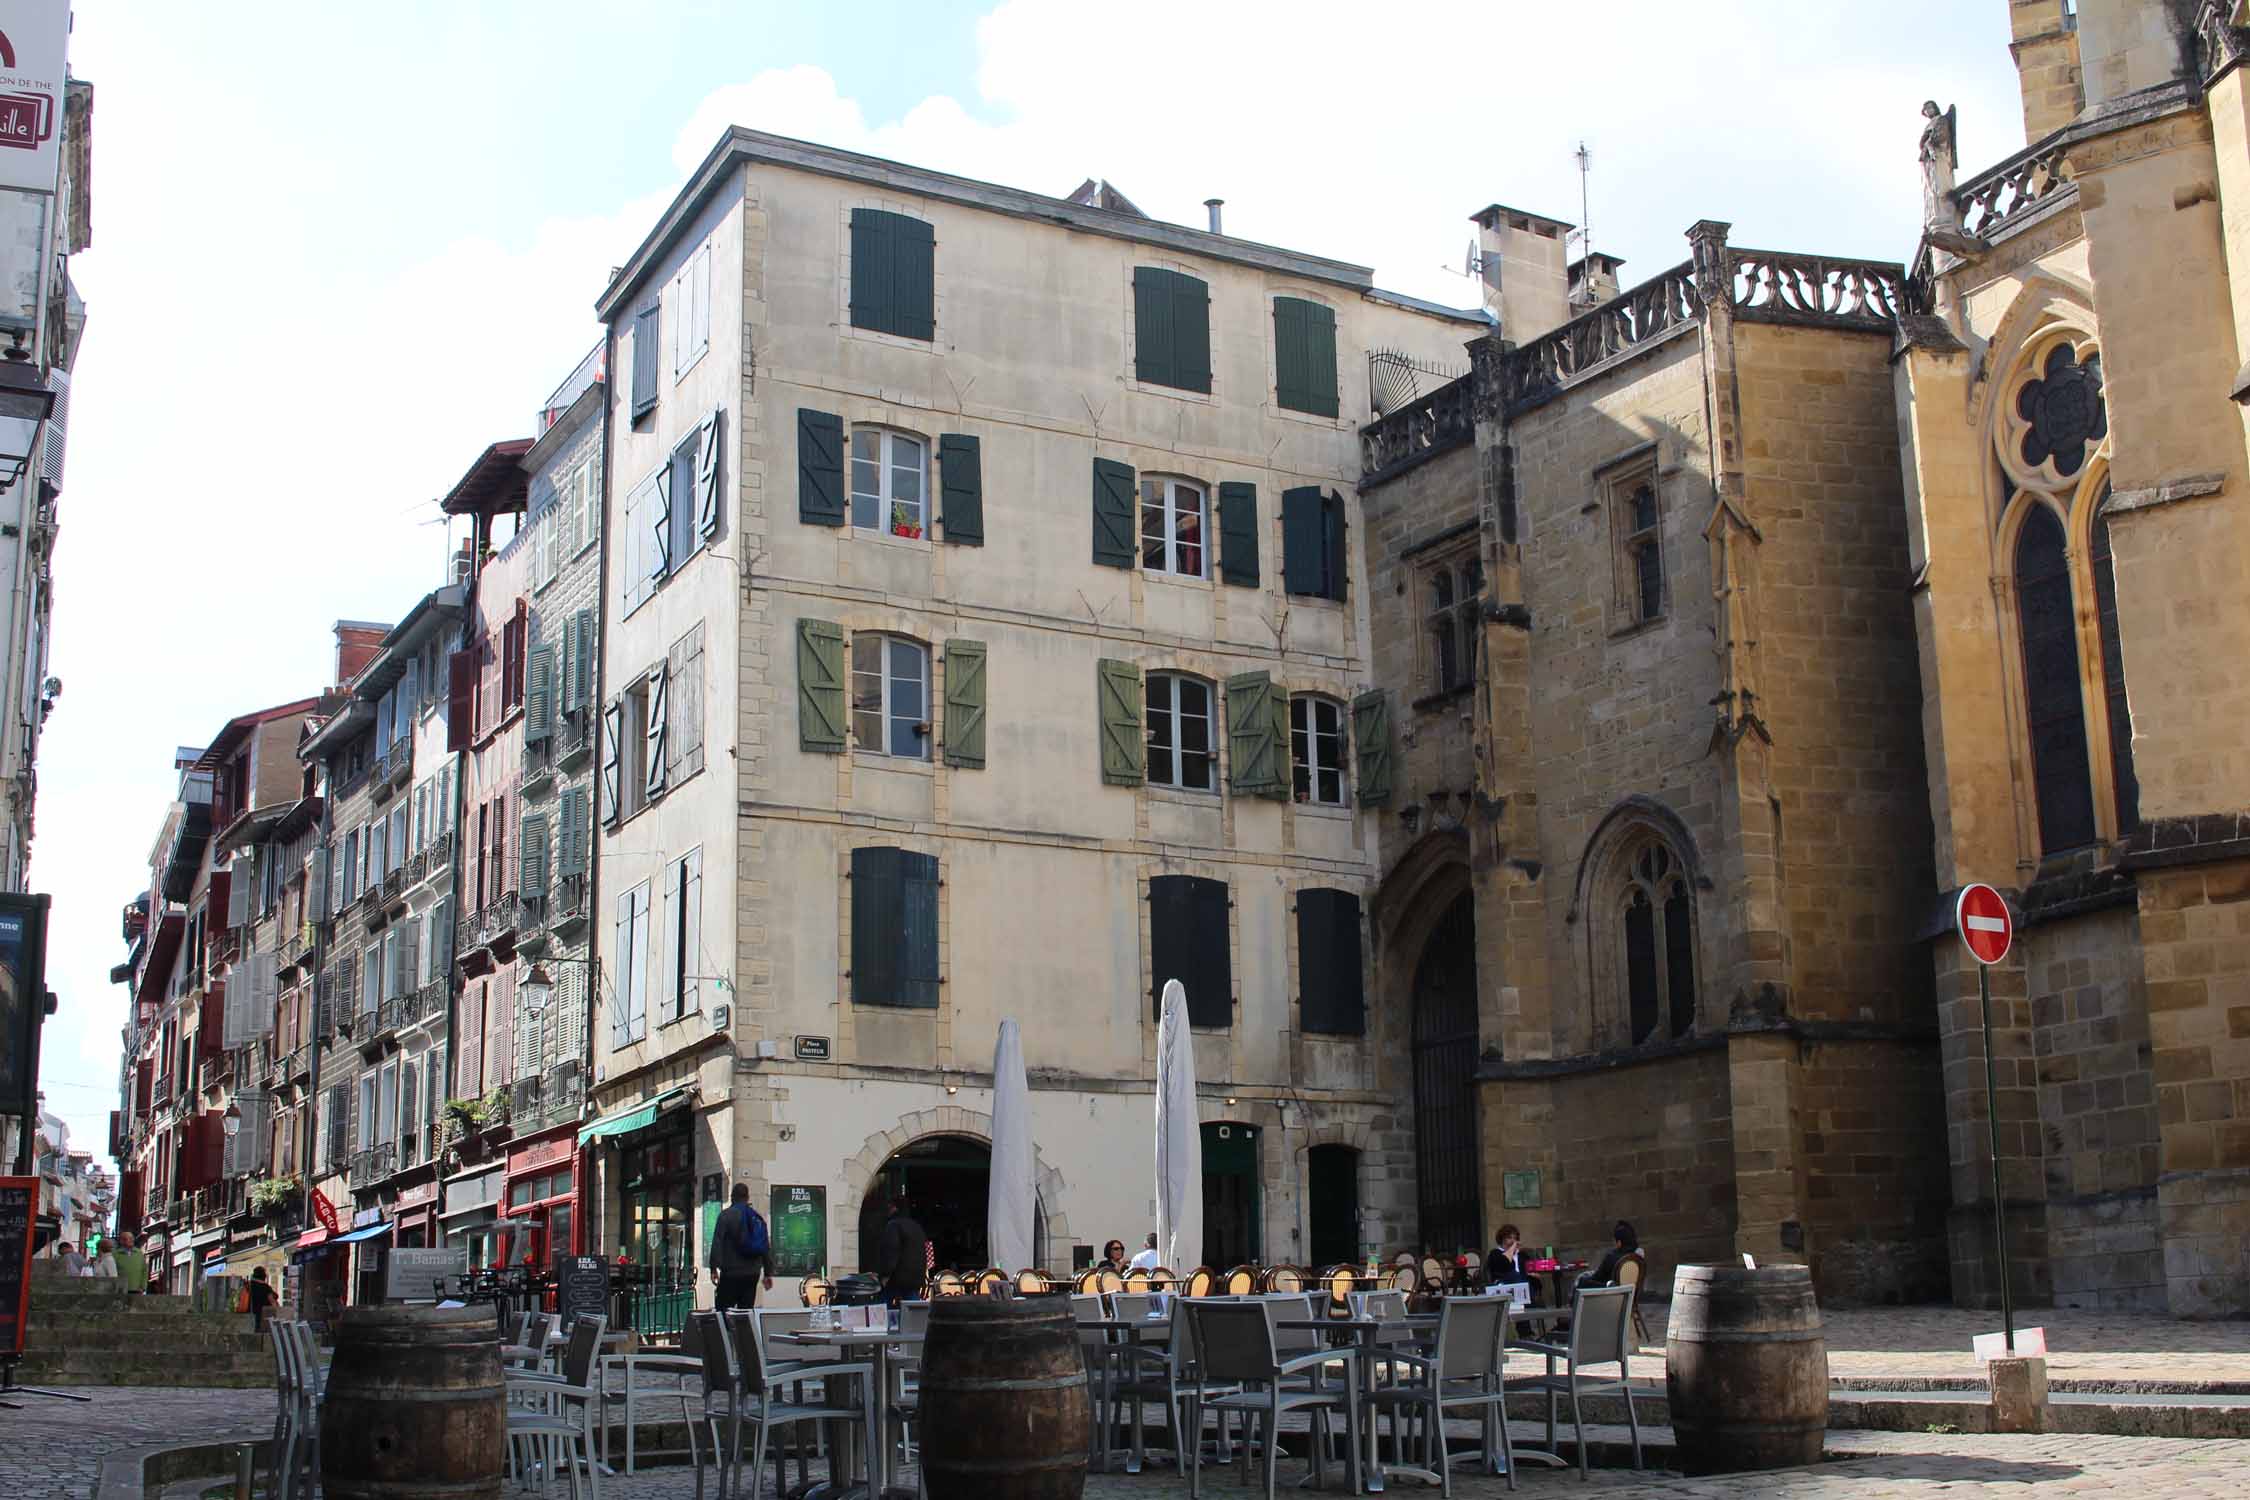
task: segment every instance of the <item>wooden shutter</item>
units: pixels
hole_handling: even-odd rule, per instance
[[[1284,744],[1274,706],[1277,695],[1267,672],[1231,675],[1226,684],[1231,789],[1237,793],[1277,799],[1284,797],[1287,789]]]
[[[635,313],[632,335],[632,391],[631,420],[637,422],[657,404],[660,330],[660,303],[652,302]]]
[[[678,937],[683,909],[685,867],[681,861],[667,860],[664,865],[661,895],[657,906],[658,932],[657,1003],[660,1024],[678,1019],[684,989],[680,977],[687,967],[682,961],[683,949]]]
[[[835,623],[816,619],[800,619],[798,626],[798,667],[800,749],[822,753],[840,753],[845,749],[846,699],[843,671],[844,648],[843,633]]]
[[[899,1005],[900,938],[904,919],[903,873],[899,863],[904,852],[890,847],[854,848],[851,859],[851,998],[855,1004]]]
[[[653,544],[651,576],[660,579],[669,575],[674,565],[671,530],[672,520],[675,456],[653,475],[655,502],[650,513],[643,522],[649,529]]]
[[[475,650],[462,650],[450,653],[448,660],[448,705],[447,750],[456,752],[466,750],[474,738],[475,706],[479,676]]]
[[[1247,482],[1225,481],[1218,488],[1220,555],[1219,574],[1226,583],[1250,587],[1260,585],[1259,538],[1256,485]]]
[[[1274,304],[1277,403],[1284,408],[1332,418],[1338,414],[1334,310],[1323,304],[1299,298],[1277,297]]]
[[[541,743],[550,739],[554,714],[556,666],[553,644],[543,643],[527,652],[527,687],[524,736],[527,743]]]
[[[843,527],[846,516],[843,476],[843,431],[841,418],[836,414],[800,408],[797,414],[797,437],[800,489],[800,521],[806,524]]]
[[[1195,1028],[1230,1028],[1233,1019],[1228,888],[1222,881],[1192,876],[1156,876],[1149,881],[1152,974],[1151,996],[1159,1018],[1164,983],[1178,978],[1186,992],[1190,1022]]]
[[[1134,567],[1137,551],[1135,471],[1129,466],[1109,459],[1094,458],[1092,473],[1092,561],[1098,565],[1121,568]]]
[[[950,766],[981,769],[986,765],[987,649],[983,642],[958,639],[947,642],[944,652],[945,675],[944,760]]]
[[[604,709],[600,780],[603,803],[602,814],[605,822],[615,823],[622,814],[622,745],[623,710],[621,702],[613,699]]]
[[[649,680],[644,767],[644,792],[652,800],[664,791],[666,784],[666,755],[668,696],[668,675],[661,665]]]
[[[519,887],[519,894],[527,899],[541,899],[545,896],[549,880],[550,834],[548,819],[545,815],[526,815],[521,818],[519,837],[521,867]]]
[[[1325,562],[1326,530],[1323,497],[1317,486],[1291,488],[1283,494],[1284,580],[1286,591],[1293,595],[1330,597]]]
[[[306,910],[316,918],[329,911],[329,891],[333,852],[328,845],[318,845],[308,854]]]
[[[721,480],[723,469],[720,453],[723,411],[715,409],[704,421],[698,439],[695,485],[698,533],[706,540],[714,539],[719,532],[723,510],[721,499]]]
[[[1106,785],[1140,785],[1144,779],[1146,745],[1142,727],[1143,709],[1141,670],[1133,663],[1104,658],[1097,663],[1097,681],[1101,776]]]
[[[943,539],[948,543],[982,546],[984,539],[981,481],[980,439],[973,435],[947,434],[939,438]]]
[[[850,251],[851,267],[849,314],[851,326],[877,331],[887,331],[891,318],[891,257],[888,215],[876,209],[853,209],[850,222]]]
[[[453,952],[455,907],[453,897],[449,894],[438,901],[433,908],[430,920],[429,977],[437,979],[450,979]]]
[[[1300,1029],[1309,1033],[1354,1036],[1365,1035],[1360,899],[1354,894],[1335,889],[1300,890],[1296,899]]]
[[[667,696],[665,750],[668,757],[667,780],[673,785],[703,769],[704,690],[703,627],[700,622],[672,645],[667,655]]]
[[[1153,267],[1136,267],[1134,273],[1136,379],[1143,383],[1175,386],[1169,289],[1163,280],[1169,273]]]
[[[701,848],[690,849],[681,863],[681,909],[679,921],[681,960],[678,972],[681,976],[680,1011],[684,1014],[700,1010],[700,981],[697,976],[703,971],[700,927],[703,877],[701,866]]]
[[[1325,597],[1341,602],[1347,597],[1348,563],[1344,504],[1340,495],[1330,493],[1322,498],[1320,509],[1322,574]]]
[[[578,642],[572,665],[572,681],[567,690],[567,705],[573,709],[584,709],[591,701],[594,677],[594,659],[598,643],[594,613],[591,609],[578,611],[573,622],[577,628]]]
[[[1209,301],[1206,283],[1194,277],[1155,267],[1134,268],[1136,378],[1143,383],[1207,393],[1211,387],[1209,343]]]
[[[934,229],[927,221],[881,210],[854,209],[851,222],[852,260],[850,317],[852,326],[924,341],[934,338]]]
[[[226,872],[215,873],[212,878],[213,899],[223,901],[226,913],[226,924],[229,929],[239,929],[248,923],[253,869],[249,858],[239,859]]]
[[[1353,735],[1357,757],[1356,796],[1363,805],[1379,805],[1388,801],[1393,793],[1394,761],[1390,713],[1386,694],[1380,689],[1361,693],[1352,702]]]

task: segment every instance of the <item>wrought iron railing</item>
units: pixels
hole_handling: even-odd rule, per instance
[[[694,1308],[697,1294],[694,1268],[685,1254],[676,1262],[668,1253],[651,1262],[624,1266],[620,1277],[630,1326],[644,1338],[679,1336]]]
[[[387,753],[384,762],[384,772],[394,788],[403,788],[411,779],[413,755],[412,735],[406,735],[394,742]]]
[[[425,847],[414,852],[409,858],[406,864],[406,883],[411,886],[419,884],[429,874],[429,850]]]
[[[391,1143],[383,1143],[354,1152],[350,1160],[349,1179],[355,1189],[372,1184],[393,1174],[396,1169],[396,1146]]]
[[[430,873],[435,874],[449,863],[452,851],[452,834],[444,831],[432,839],[428,849]]]
[[[383,895],[386,903],[395,904],[402,899],[407,882],[404,867],[395,865],[383,878]]]
[[[445,1014],[448,985],[446,977],[440,976],[427,981],[419,988],[416,1009],[416,1022]]]
[[[572,767],[591,750],[593,742],[593,715],[587,708],[568,709],[558,717],[555,733],[557,763],[565,769]]]

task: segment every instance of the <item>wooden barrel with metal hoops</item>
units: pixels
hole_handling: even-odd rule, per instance
[[[922,1471],[930,1500],[1077,1500],[1084,1489],[1091,1429],[1086,1371],[1070,1306],[1060,1298],[994,1300],[963,1297],[932,1303],[919,1380]]]
[[[1828,1414],[1828,1372],[1821,1318],[1808,1268],[1801,1266],[1742,1267],[1682,1265],[1675,1272],[1666,1339],[1667,1395],[1678,1455],[1685,1473],[1708,1474],[1806,1465],[1820,1461]]]
[[[506,1390],[493,1316],[489,1307],[378,1306],[344,1311],[324,1397],[320,1435],[322,1488],[332,1500],[498,1500],[503,1492],[501,1461],[506,1444]]]

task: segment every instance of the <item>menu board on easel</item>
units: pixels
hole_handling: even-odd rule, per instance
[[[39,1183],[37,1177],[0,1177],[0,1353],[15,1358],[23,1353],[28,1307],[34,1238],[34,1223]]]
[[[571,1256],[559,1261],[557,1283],[557,1308],[562,1329],[568,1332],[579,1316],[608,1316],[610,1311],[610,1277],[608,1263],[599,1256]]]

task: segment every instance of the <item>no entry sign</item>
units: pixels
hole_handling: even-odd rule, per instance
[[[2005,900],[1994,888],[1982,884],[1970,884],[1960,891],[1956,906],[1956,927],[1967,948],[1979,963],[1988,966],[2002,962],[2012,947],[2013,920]]]

